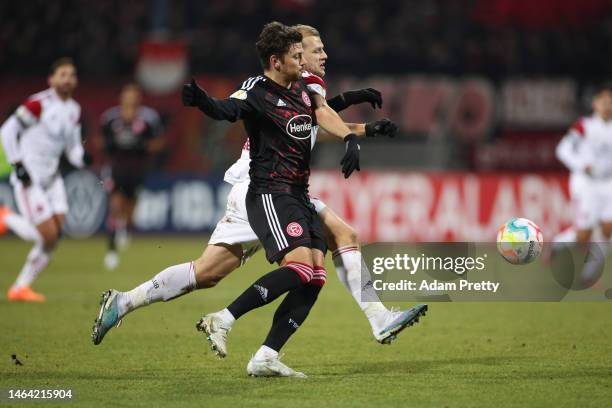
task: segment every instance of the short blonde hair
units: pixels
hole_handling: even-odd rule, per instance
[[[320,37],[320,34],[317,29],[308,25],[298,24],[292,27],[292,28],[300,32],[301,33],[303,38],[309,37],[311,36]]]

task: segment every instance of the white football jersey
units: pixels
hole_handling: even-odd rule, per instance
[[[84,151],[81,142],[81,130],[80,121],[81,109],[79,104],[71,98],[63,101],[52,87],[29,97],[3,125],[0,131],[4,148],[10,163],[22,162],[33,181],[44,186],[51,183],[58,170],[60,157],[64,151],[69,161],[77,167],[83,167],[83,155]]]
[[[250,146],[248,138],[242,148],[242,149],[240,158],[225,172],[224,180],[230,184],[234,185],[249,179],[250,153]],[[326,85],[322,78],[316,75],[307,72],[303,72],[302,76],[309,90],[326,98]],[[316,125],[312,127],[311,136],[311,149],[314,147],[319,126]]]
[[[612,177],[612,120],[606,122],[594,113],[593,115],[582,118],[575,123],[561,141],[557,147],[557,156],[561,162],[565,164],[572,173],[582,174],[587,166],[591,166],[592,170],[592,176],[595,178],[608,178]]]

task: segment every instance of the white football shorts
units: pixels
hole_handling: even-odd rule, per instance
[[[582,174],[571,174],[569,184],[572,203],[574,211],[574,226],[579,230],[596,228],[601,223],[608,223],[612,222],[612,178],[602,179],[594,179]]]
[[[233,245],[238,244],[242,245],[243,255],[241,262],[243,264],[262,247],[255,233],[249,224],[245,201],[250,179],[234,184],[228,195],[225,214],[217,224],[209,240],[209,244],[224,244]],[[311,202],[318,213],[326,207],[325,203],[320,200],[315,198],[311,198]]]
[[[55,214],[66,214],[68,211],[68,205],[64,183],[62,177],[56,176],[52,182],[46,188],[38,184],[34,183],[27,187],[23,186],[22,182],[12,175],[11,180],[15,199],[19,212],[36,226],[49,219]]]

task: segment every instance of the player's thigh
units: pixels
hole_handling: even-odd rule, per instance
[[[53,219],[58,229],[58,231],[59,233],[62,229],[64,225],[65,221],[65,214],[63,213],[58,213],[60,214],[55,214],[53,215]]]
[[[577,240],[579,235],[583,237],[586,233],[586,231],[592,231],[599,222],[600,204],[596,196],[591,188],[585,188],[580,191],[572,191],[572,206],[574,213],[574,226],[577,231]],[[579,231],[585,231],[581,234]]]
[[[248,192],[245,198],[246,208],[250,225],[265,250],[267,260],[271,263],[279,262],[285,259],[288,254],[291,261],[302,262],[312,265],[312,260],[310,255],[311,241],[310,214],[307,199],[283,193],[276,194],[260,194]],[[302,247],[306,249],[296,250]]]
[[[43,239],[43,243],[45,247],[45,249],[50,250],[56,245],[59,235],[60,230],[53,216],[52,216],[38,224],[36,227],[40,235]]]
[[[124,205],[131,201],[135,201],[137,196],[138,191],[144,183],[145,174],[141,172],[134,173],[134,170],[129,168],[113,168],[113,192],[119,193],[121,195]]]
[[[239,200],[240,202],[240,197],[235,197],[234,188],[228,197],[226,212],[216,226],[209,241],[209,245],[221,245],[228,246],[238,245],[241,249],[241,263],[243,264],[255,253],[262,247],[247,218],[246,209],[244,209],[244,198],[242,198],[242,206],[236,205]]]
[[[219,243],[217,244],[211,244],[207,246],[202,254],[195,262],[195,266],[196,284],[198,288],[207,288],[215,286],[218,282],[224,278],[240,266],[243,252],[241,245],[237,244],[225,244]]]
[[[298,262],[306,264],[312,267],[314,263],[313,262],[313,258],[312,249],[308,247],[303,246],[299,246],[287,252],[280,263],[284,265],[290,262]]]
[[[32,184],[26,187],[20,181],[16,181],[13,186],[15,200],[19,211],[29,222],[36,226],[52,218],[53,214],[53,210],[49,202],[46,194],[43,188],[36,184]]]
[[[64,183],[62,177],[57,177],[45,192],[47,199],[52,210],[54,220],[60,232],[64,224],[65,216],[69,210],[67,197]]]
[[[122,212],[127,206],[128,200],[124,193],[118,190],[115,190],[110,193],[109,200],[109,207],[110,211],[114,214],[118,214]]]
[[[606,239],[610,239],[612,235],[612,181],[606,181],[601,183],[599,190],[600,212],[601,229],[603,234]]]
[[[322,223],[326,241],[328,246],[331,251],[334,251],[339,248],[349,245],[358,245],[358,237],[356,231],[333,211],[328,207],[326,207],[318,213]]]

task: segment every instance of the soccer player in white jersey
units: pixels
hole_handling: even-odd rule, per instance
[[[9,289],[7,297],[9,301],[20,301],[43,302],[45,297],[31,289],[32,282],[48,264],[58,241],[68,207],[64,184],[58,168],[61,155],[64,153],[71,164],[80,168],[84,166],[84,150],[81,143],[80,106],[71,96],[77,85],[77,75],[75,66],[69,58],[61,58],[53,64],[48,79],[49,89],[30,96],[6,121],[0,129],[2,142],[8,161],[14,166],[10,178],[19,212],[15,214],[5,207],[0,210],[0,224],[7,227],[24,240],[32,241],[34,245],[27,257],[24,265],[13,286]]]
[[[249,145],[247,140],[238,161],[228,169],[223,180],[233,185],[228,197],[226,213],[217,225],[204,252],[196,261],[172,266],[161,272],[152,279],[127,292],[108,290],[103,295],[101,308],[92,335],[94,344],[99,344],[107,332],[120,321],[123,316],[135,309],[155,302],[171,300],[193,290],[213,287],[222,279],[249,259],[261,246],[248,221],[245,204],[245,198],[249,183]],[[372,287],[365,282],[362,294],[362,271],[369,275],[367,268],[362,260],[356,232],[319,200],[311,199],[323,222],[330,247],[334,252],[334,261],[340,282],[347,288],[368,318],[377,341],[388,345],[401,330],[417,321],[427,309],[424,304],[402,312],[390,311],[380,302]],[[298,26],[303,36],[304,56],[309,73],[303,75],[310,90],[325,97],[326,90],[324,81],[317,74],[324,75],[326,56],[319,34],[313,27]],[[382,100],[379,92],[369,88],[344,93],[328,101],[331,106],[340,110],[352,105],[367,102],[380,107]],[[361,136],[393,136],[397,130],[397,126],[387,119],[365,124],[348,124],[350,130]],[[221,345],[217,352],[220,356],[224,356],[226,352]],[[205,322],[201,319],[197,327],[203,331]],[[227,330],[217,336],[225,337]],[[316,140],[316,129],[311,140]]]
[[[594,228],[600,227],[601,234],[605,242],[602,246],[593,241],[592,245],[600,248],[603,254],[597,257],[602,262],[590,262],[586,263],[581,276],[584,281],[589,281],[595,278],[595,274],[602,264],[609,251],[609,243],[612,232],[612,84],[608,83],[599,87],[595,93],[592,100],[593,114],[582,118],[575,123],[557,146],[557,157],[570,171],[569,187],[573,206],[575,211],[573,228],[576,242],[580,244],[586,244],[591,240]]]

